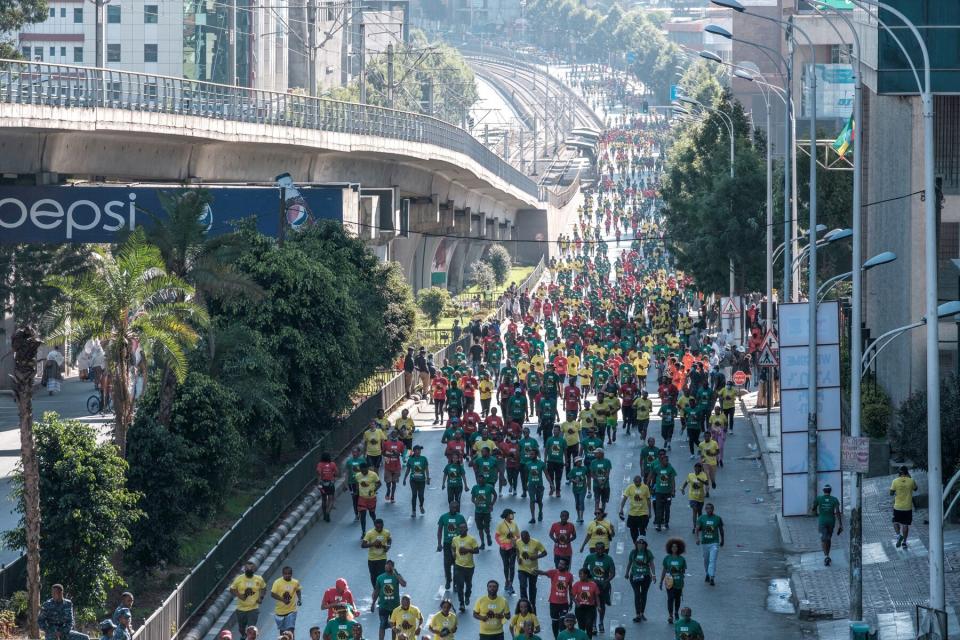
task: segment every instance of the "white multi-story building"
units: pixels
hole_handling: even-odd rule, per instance
[[[106,0],[103,14],[105,39],[104,64],[107,68],[195,79],[228,84],[234,80],[229,68],[231,48],[235,48],[236,80],[238,85],[278,91],[287,91],[287,9],[274,6],[258,7],[250,0]],[[96,65],[96,4],[91,0],[49,0],[49,15],[44,22],[25,26],[14,38],[23,56],[31,60],[51,63]],[[229,38],[231,21],[235,24],[235,40]]]

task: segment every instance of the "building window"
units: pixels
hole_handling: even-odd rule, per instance
[[[144,62],[158,62],[158,44],[144,44]]]
[[[84,58],[83,51],[83,47],[76,47],[76,45],[73,49],[73,62],[78,63],[82,63]]]
[[[111,24],[117,24],[121,23],[121,7],[117,5],[107,5],[107,22]]]
[[[159,12],[158,5],[144,5],[144,24],[157,24],[158,22]]]
[[[37,61],[44,61],[43,47],[34,47],[34,59]]]
[[[143,94],[146,100],[156,102],[158,95],[158,87],[156,83],[147,83],[143,85]]]
[[[49,18],[55,18],[56,16],[56,12],[55,8],[50,8],[49,11]]]
[[[960,223],[956,222],[941,222],[939,233],[939,260],[948,260],[960,257]]]
[[[56,48],[55,46],[51,46],[50,48],[49,46],[49,54],[51,58],[55,58],[56,56]]]
[[[83,24],[83,8],[73,8],[73,22],[76,24]]]
[[[851,62],[852,45],[848,44],[834,44],[830,46],[831,64],[850,64]]]
[[[66,58],[67,52],[67,47],[65,46],[61,46],[60,49],[60,55],[62,58]]]
[[[66,8],[64,7],[60,9],[60,17],[62,18],[66,18],[67,12]]]
[[[121,62],[121,44],[107,44],[107,62]]]
[[[22,48],[22,53],[23,57],[27,60],[29,60],[31,56],[31,47],[29,46],[25,46],[23,47]]]

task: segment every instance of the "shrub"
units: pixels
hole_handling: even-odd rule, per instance
[[[863,433],[873,438],[886,438],[889,431],[891,419],[893,412],[890,399],[885,392],[878,388],[866,388],[861,396],[861,428]]]
[[[483,295],[493,290],[496,281],[494,272],[490,264],[479,260],[471,264],[468,274],[468,278],[469,282],[477,287]]]
[[[63,420],[55,413],[47,413],[35,426],[36,449],[40,477],[41,539],[42,558],[41,577],[44,584],[63,583],[75,606],[78,619],[89,619],[106,605],[108,591],[124,584],[111,561],[114,555],[129,546],[131,540],[129,527],[142,516],[137,506],[139,496],[126,487],[127,464],[113,443],[98,443],[95,428],[77,421]],[[8,548],[25,549],[25,533],[22,518],[18,528],[3,534]],[[22,515],[24,510],[22,493],[23,479],[21,470],[14,477],[19,503],[16,510]]]
[[[449,293],[445,288],[437,287],[429,287],[418,292],[417,299],[417,304],[420,309],[427,318],[431,326],[436,327],[440,320],[445,310],[452,300]]]
[[[510,272],[511,264],[511,258],[509,253],[503,245],[496,244],[491,247],[488,252],[485,260],[490,266],[494,275],[496,285],[502,287],[506,282]]]
[[[900,457],[909,459],[921,468],[926,469],[928,464],[927,451],[927,407],[925,391],[917,391],[909,396],[898,408],[896,425],[891,430],[891,444]],[[960,467],[960,378],[955,374],[951,374],[941,379],[941,404],[942,466],[944,478],[950,478]]]

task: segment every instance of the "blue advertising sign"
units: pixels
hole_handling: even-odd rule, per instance
[[[257,221],[257,227],[262,233],[275,236],[279,230],[281,187],[285,203],[286,221],[290,228],[296,229],[320,219],[343,221],[343,186],[308,187],[295,186],[289,176],[278,176],[278,187],[220,186],[141,186],[131,187],[119,185],[33,186],[0,186],[0,243],[105,243],[117,241],[129,231],[141,226],[149,226],[154,218],[166,217],[158,195],[162,192],[172,195],[189,189],[204,188],[211,194],[212,201],[200,218],[212,236],[233,231],[231,222],[254,216]]]
[[[676,101],[680,94],[679,85],[670,85],[670,98],[671,102]]]

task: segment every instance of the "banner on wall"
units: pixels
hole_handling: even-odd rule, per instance
[[[817,64],[813,66],[817,84],[817,118],[849,118],[853,110],[855,87],[853,68],[850,64]],[[803,117],[807,117],[809,113],[809,75],[811,71],[811,65],[807,64],[804,68]]]
[[[277,177],[277,186],[159,185],[114,185],[0,186],[0,243],[107,243],[119,241],[133,229],[151,224],[154,217],[166,217],[159,194],[174,195],[190,189],[206,189],[213,199],[200,217],[209,234],[217,235],[234,231],[234,222],[254,216],[259,231],[275,237],[280,229],[280,212],[283,207],[285,225],[292,229],[302,228],[319,219],[343,221],[345,186],[296,186],[288,174]]]
[[[436,248],[434,256],[431,263],[431,286],[446,287],[447,281],[447,273],[452,257],[455,244],[453,240],[443,237],[440,241]]]

